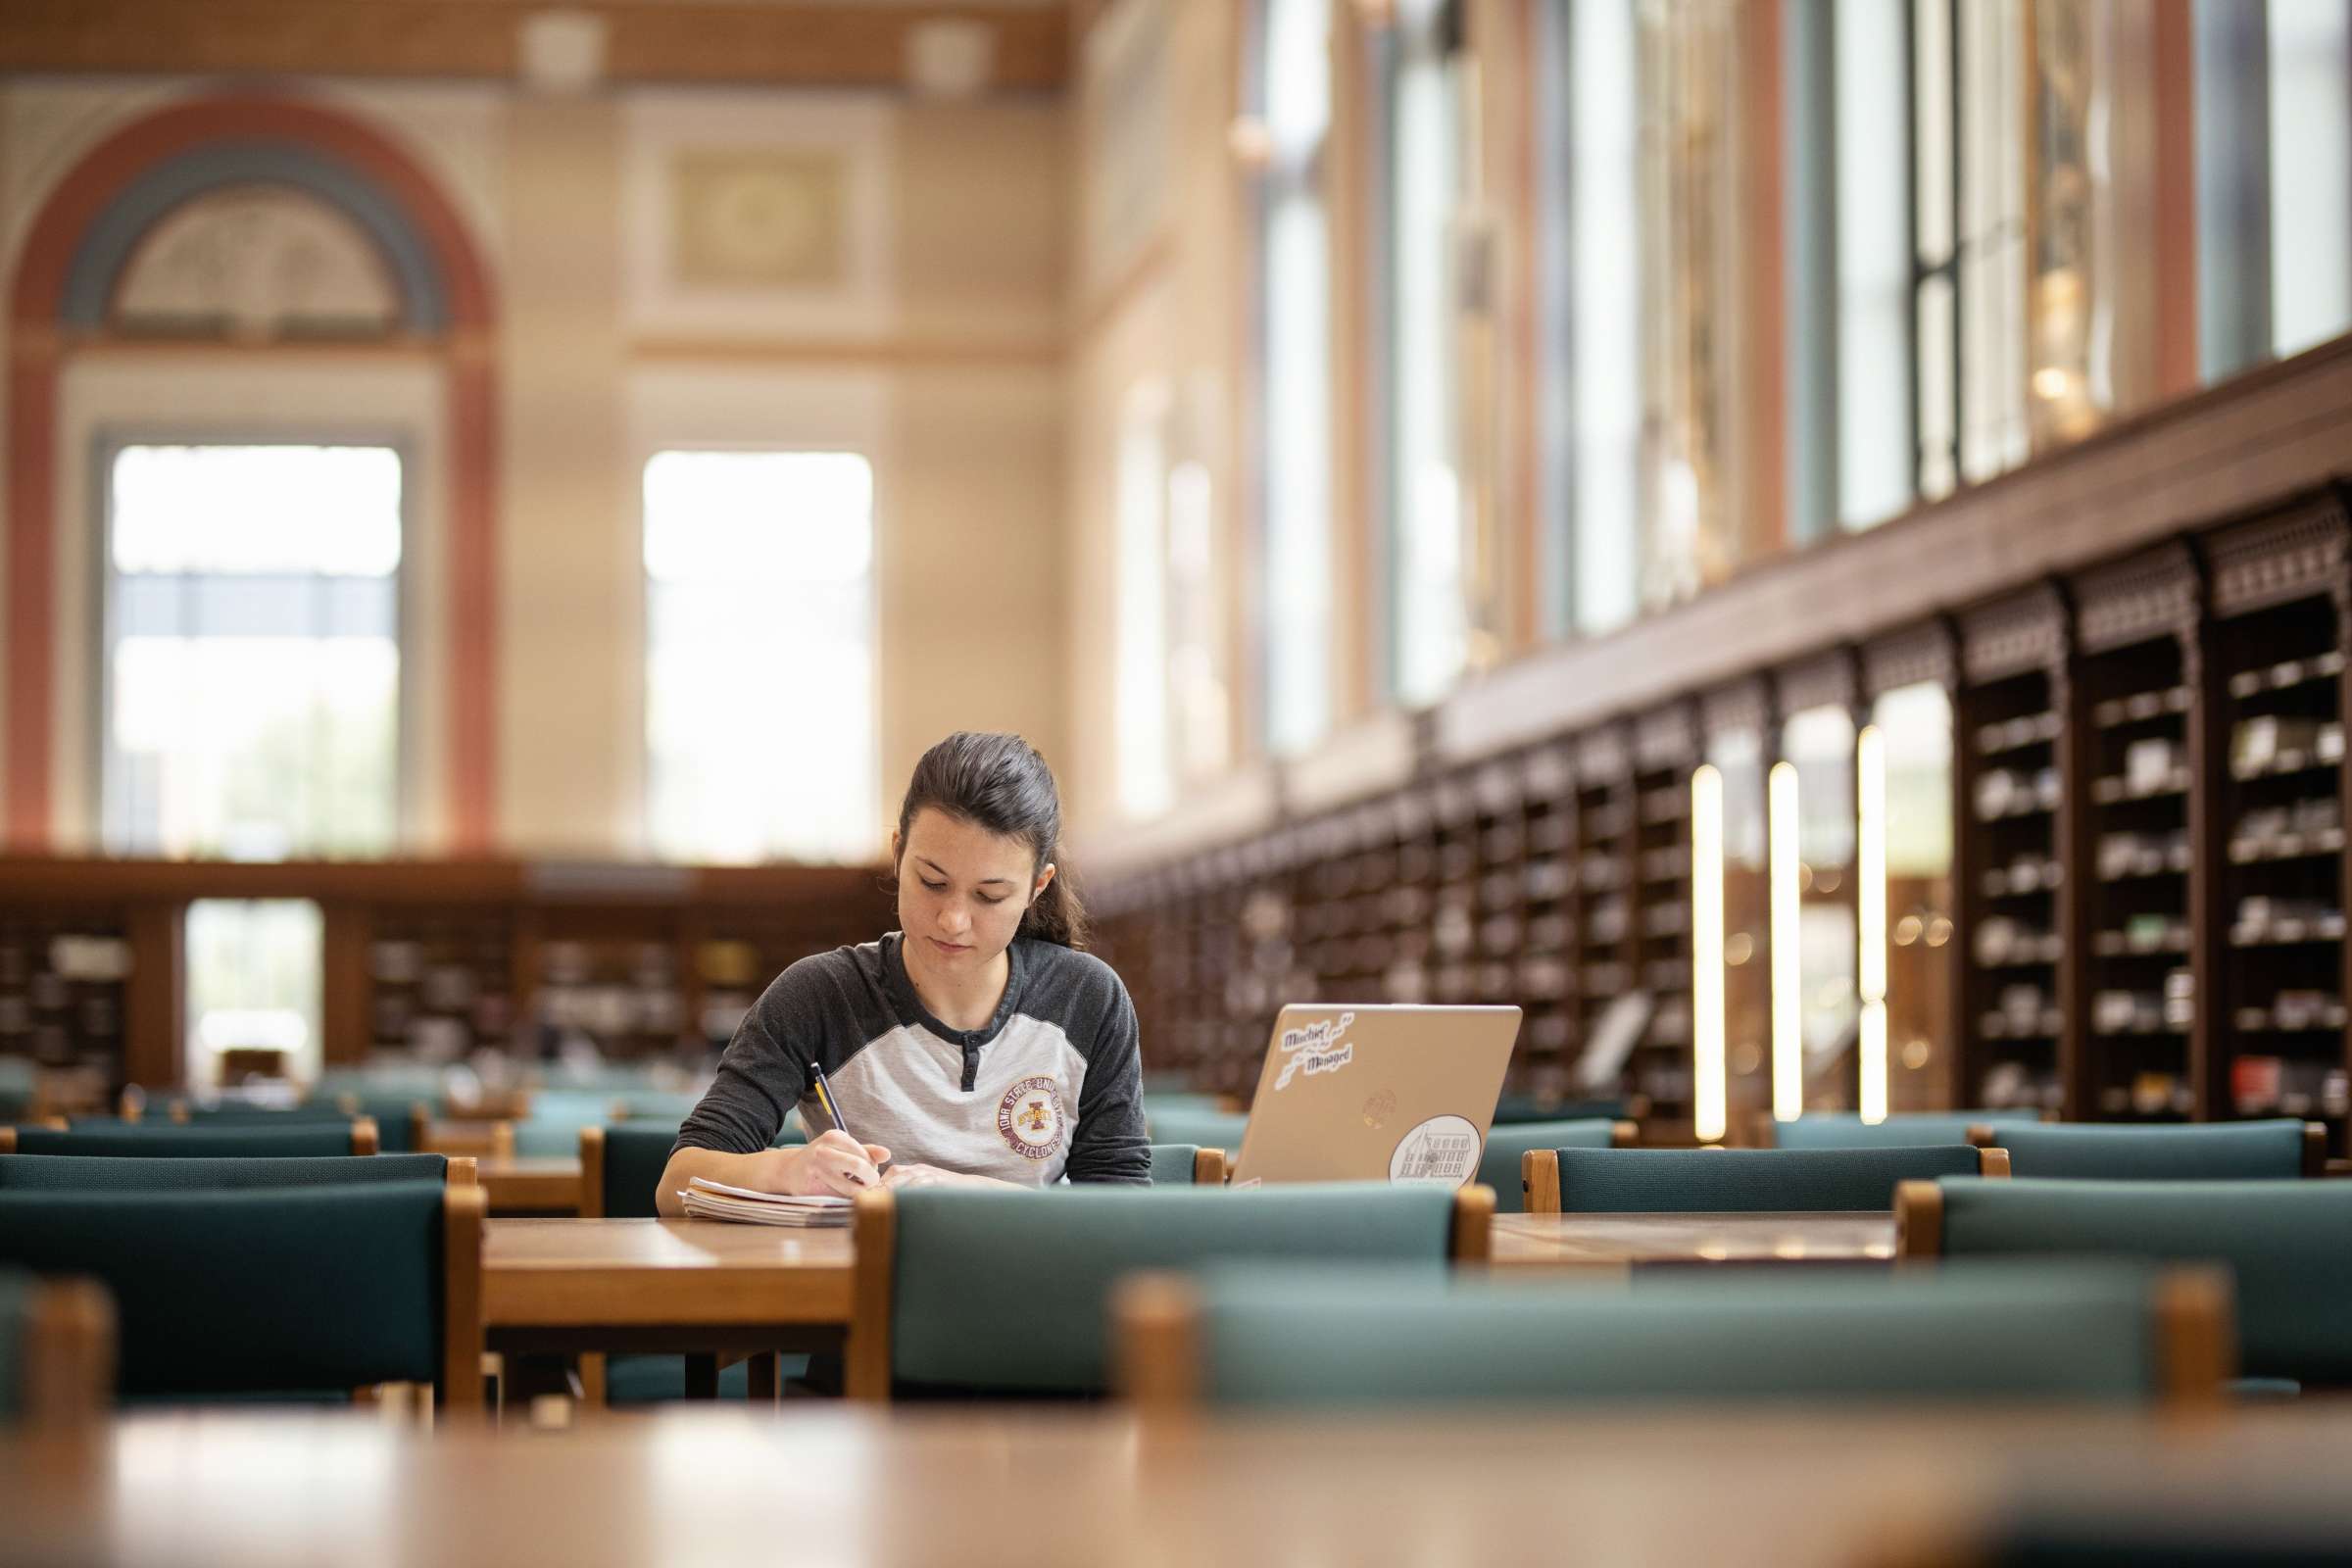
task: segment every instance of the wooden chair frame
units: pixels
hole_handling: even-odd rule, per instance
[[[1528,1150],[1522,1156],[1523,1206],[1527,1213],[1556,1214],[1562,1212],[1557,1150]],[[1995,1147],[1978,1147],[1979,1176],[2004,1180],[2012,1175],[2008,1151]],[[1896,1201],[1898,1228],[1902,1189],[1923,1186],[1933,1187],[1932,1183],[1906,1182],[1898,1184]]]
[[[78,1277],[44,1279],[34,1292],[23,1351],[22,1417],[29,1428],[46,1431],[75,1428],[101,1420],[111,1400],[115,1373],[116,1318],[111,1295],[100,1281]]]
[[[355,1155],[376,1155],[379,1152],[379,1129],[371,1117],[358,1116],[352,1122],[350,1128],[350,1154]],[[17,1126],[0,1126],[0,1154],[17,1152],[19,1141]],[[63,1119],[52,1119],[41,1124],[46,1129],[62,1131],[69,1130]],[[466,1158],[467,1182],[478,1180],[473,1160]],[[454,1182],[459,1179],[453,1174],[449,1179]]]
[[[855,1258],[851,1322],[845,1359],[847,1396],[851,1400],[887,1401],[892,1397],[891,1323],[895,1282],[896,1202],[892,1191],[864,1192],[854,1201],[853,1226]],[[1453,1263],[1484,1263],[1491,1255],[1494,1196],[1491,1188],[1473,1182],[1455,1192],[1448,1233],[1448,1251]],[[1121,1376],[1114,1341],[1113,1381]]]
[[[1121,1280],[1112,1297],[1112,1356],[1115,1392],[1149,1416],[1180,1416],[1198,1411],[1203,1391],[1201,1304],[1196,1282],[1183,1274],[1154,1270]],[[2158,1276],[2149,1301],[2157,1352],[2157,1403],[2169,1412],[2219,1408],[2226,1384],[2235,1374],[2232,1294],[2228,1271],[2207,1266],[2168,1268]]]
[[[585,1126],[579,1130],[578,1154],[581,1172],[578,1217],[591,1219],[606,1217],[605,1188],[606,1139],[603,1126]],[[582,1351],[578,1358],[583,1402],[595,1409],[609,1404],[608,1363],[604,1351]]]
[[[514,1132],[513,1121],[459,1119],[435,1121],[427,1104],[418,1102],[411,1106],[411,1148],[416,1152],[473,1156],[494,1159],[512,1159],[514,1154]]]
[[[1228,1164],[1225,1152],[1219,1149],[1198,1148],[1195,1154],[1193,1180],[1196,1186],[1223,1187],[1226,1183],[1228,1174]]]
[[[441,1391],[443,1407],[454,1414],[479,1415],[484,1405],[483,1242],[488,1203],[486,1191],[475,1181],[460,1182],[452,1160],[452,1178],[443,1196],[443,1342]]]

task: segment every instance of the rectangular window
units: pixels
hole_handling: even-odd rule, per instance
[[[646,728],[649,761],[649,837],[657,855],[678,860],[735,864],[780,858],[857,863],[880,853],[872,470],[864,457],[847,453],[669,451],[652,457],[644,476],[648,648]]]
[[[1633,0],[1574,0],[1569,29],[1571,174],[1571,337],[1574,362],[1572,485],[1575,537],[1575,621],[1581,633],[1602,633],[1632,619],[1638,607],[1642,529],[1643,262],[1641,249],[1639,59]]]
[[[2281,356],[2292,355],[2337,335],[2352,325],[2352,7],[2316,0],[2272,5],[2267,13],[2271,276],[2274,348]]]
[[[1396,444],[1394,479],[1394,696],[1409,706],[1425,705],[1443,695],[1462,670],[1468,648],[1463,498],[1457,424],[1460,391],[1454,302],[1459,291],[1453,253],[1462,190],[1464,106],[1460,59],[1448,35],[1456,22],[1442,0],[1399,8],[1400,46],[1393,87],[1394,423]]]
[[[1264,0],[1261,79],[1251,86],[1263,109],[1269,156],[1262,196],[1262,394],[1264,441],[1266,739],[1276,755],[1294,754],[1314,744],[1330,728],[1332,708],[1331,317],[1328,222],[1321,181],[1331,113],[1330,0]]]
[[[295,855],[359,856],[387,854],[398,839],[401,673],[399,576],[403,548],[401,457],[386,447],[128,445],[116,450],[108,466],[103,656],[102,836],[115,854],[277,858]]]
[[[1176,768],[1171,751],[1168,604],[1165,427],[1168,400],[1164,387],[1151,383],[1132,390],[1120,428],[1117,478],[1116,753],[1119,805],[1124,815],[1139,820],[1162,814],[1175,804]]]
[[[1838,0],[1833,14],[1838,307],[1838,507],[1840,523],[1849,529],[1871,526],[1902,512],[1913,500],[1910,297],[1912,278],[1905,56],[1910,42],[1903,10],[1883,0]]]

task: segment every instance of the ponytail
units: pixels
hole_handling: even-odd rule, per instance
[[[1087,916],[1068,868],[1060,865],[1053,882],[1031,904],[1024,913],[1018,934],[1083,951],[1086,947],[1089,933]]]

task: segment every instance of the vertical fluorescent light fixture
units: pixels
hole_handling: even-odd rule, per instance
[[[1768,816],[1770,894],[1771,1034],[1774,1118],[1781,1121],[1794,1120],[1801,1112],[1803,1100],[1802,982],[1798,944],[1799,901],[1798,874],[1798,774],[1793,764],[1783,760],[1771,768],[1768,780]]]
[[[1860,730],[1856,745],[1858,822],[1857,908],[1859,1019],[1859,1109],[1863,1123],[1883,1123],[1888,1111],[1886,895],[1886,806],[1885,737],[1878,725],[1867,725]]]
[[[1695,1135],[1702,1142],[1720,1142],[1728,1128],[1724,947],[1723,788],[1721,773],[1711,764],[1695,769],[1691,780],[1692,996],[1693,1080]]]

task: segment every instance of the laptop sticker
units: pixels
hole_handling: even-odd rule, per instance
[[[1426,1182],[1457,1188],[1464,1184],[1478,1167],[1482,1139],[1474,1123],[1459,1115],[1444,1114],[1427,1119],[1407,1133],[1393,1152],[1390,1163],[1390,1175],[1392,1182]]]
[[[1279,1048],[1287,1056],[1273,1089],[1278,1092],[1287,1087],[1297,1073],[1302,1070],[1309,1076],[1336,1071],[1353,1059],[1354,1045],[1340,1042],[1356,1017],[1353,1010],[1342,1012],[1337,1019],[1319,1020],[1303,1027],[1284,1030]]]

